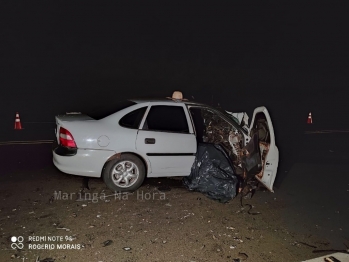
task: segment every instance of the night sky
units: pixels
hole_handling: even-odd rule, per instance
[[[349,33],[348,4],[344,1],[308,1],[283,3],[278,1],[131,1],[1,1],[1,42],[0,55],[1,79],[1,130],[13,129],[14,113],[20,111],[22,121],[53,121],[56,114],[68,111],[88,111],[98,106],[127,98],[142,97],[166,97],[176,90],[182,91],[187,98],[222,106],[231,111],[246,111],[250,114],[255,107],[262,105],[267,106],[278,130],[289,129],[294,125],[304,125],[311,110],[315,122],[325,127],[349,128],[349,120],[345,116],[349,91]]]

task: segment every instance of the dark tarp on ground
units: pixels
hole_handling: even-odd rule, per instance
[[[194,163],[191,170],[191,174],[187,177],[184,177],[183,182],[186,187],[190,190],[198,191],[210,198],[222,202],[227,202],[236,196],[239,184],[239,180],[234,171],[233,166],[226,153],[220,145],[205,143],[199,143]]]

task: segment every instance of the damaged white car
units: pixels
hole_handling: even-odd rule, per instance
[[[227,154],[234,166],[245,177],[247,172],[252,175],[267,188],[273,192],[273,184],[276,176],[279,158],[279,152],[275,142],[275,134],[270,116],[266,107],[259,107],[254,110],[250,126],[246,114],[240,113],[235,114],[203,104],[190,101],[183,99],[182,92],[175,92],[171,98],[156,100],[150,100],[138,99],[130,100],[111,111],[101,119],[77,113],[56,116],[56,128],[57,145],[53,151],[53,161],[55,166],[64,173],[89,177],[102,177],[107,186],[114,191],[133,191],[140,187],[146,177],[190,176],[199,143],[210,143],[219,144],[226,150]]]

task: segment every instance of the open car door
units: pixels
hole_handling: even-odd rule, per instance
[[[267,109],[263,106],[255,109],[253,115],[250,127],[250,134],[251,138],[258,136],[259,147],[259,151],[261,158],[261,170],[255,175],[256,179],[272,192],[273,192],[273,186],[277,172],[277,170],[279,159],[279,152],[275,142],[275,135],[271,119]]]

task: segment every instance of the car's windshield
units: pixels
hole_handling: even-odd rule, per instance
[[[131,106],[136,104],[136,103],[132,101],[126,100],[127,101],[122,101],[116,102],[112,104],[105,105],[98,105],[91,109],[88,109],[84,111],[84,115],[85,114],[97,120],[104,118],[114,113]]]

